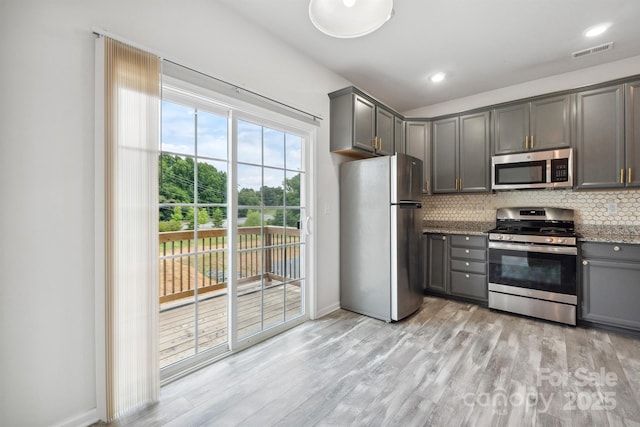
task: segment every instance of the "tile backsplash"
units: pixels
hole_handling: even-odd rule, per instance
[[[591,191],[549,190],[502,191],[491,194],[459,194],[427,195],[423,196],[423,207],[424,221],[453,221],[494,222],[497,208],[506,207],[557,207],[574,209],[576,225],[632,226],[640,225],[640,190],[635,189],[625,190]]]

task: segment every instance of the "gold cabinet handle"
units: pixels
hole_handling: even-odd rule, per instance
[[[533,149],[534,147],[534,137],[535,136],[531,135],[531,139],[530,148]]]
[[[527,135],[525,139],[525,149],[529,149],[529,136]]]
[[[461,192],[463,188],[462,179],[461,177],[459,180],[459,189]]]
[[[378,137],[378,149],[381,150],[382,150],[382,138],[380,137]]]
[[[632,179],[632,168],[628,168],[628,170],[627,183],[631,183]]]
[[[621,169],[620,172],[620,183],[624,183],[624,169]]]
[[[583,266],[584,264],[585,266],[589,264],[587,260],[583,260],[582,262]]]
[[[426,191],[429,192],[430,190],[430,181],[428,180],[425,181],[426,187]]]

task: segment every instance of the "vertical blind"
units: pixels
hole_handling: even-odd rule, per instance
[[[158,192],[157,183],[160,89],[160,59],[156,56],[103,36],[98,42],[104,43],[105,132],[104,136],[105,156],[105,232],[106,374],[107,419],[112,420],[131,410],[158,399],[159,393],[159,373],[157,349],[158,299],[157,291],[158,217]]]

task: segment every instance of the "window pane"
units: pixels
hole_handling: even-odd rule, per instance
[[[260,189],[262,185],[262,168],[257,166],[238,165],[237,169],[238,173],[237,179],[238,191],[238,216],[240,221],[239,224],[242,225],[249,209],[259,212],[261,207],[261,196]]]
[[[285,198],[285,203],[287,207],[296,207],[300,206],[301,200],[301,180],[302,178],[300,173],[292,172],[287,172],[286,175]]]
[[[167,154],[161,154],[160,161],[159,203],[194,203],[194,160],[189,157],[184,157]]]
[[[258,164],[262,164],[262,127],[251,123],[239,120],[237,133],[238,131],[237,157],[239,162]]]
[[[227,152],[227,118],[222,116],[217,115],[204,111],[198,110],[198,157],[206,157],[224,160],[228,159]]]
[[[267,128],[264,128],[264,166],[270,166],[284,168],[285,156],[284,157],[285,147],[285,136],[284,132],[279,131]]]
[[[197,201],[199,204],[214,203],[218,203],[222,204],[226,203],[227,195],[227,163],[208,160],[200,160],[198,164],[198,194]]]
[[[162,101],[161,124],[161,151],[168,152],[191,155],[195,155],[195,109],[176,104],[166,101]]]
[[[264,168],[264,172],[262,192],[263,202],[264,206],[284,206],[283,194],[284,190],[283,186],[285,175],[283,169],[276,169]]]
[[[304,285],[304,280],[301,280],[289,283],[285,286],[285,299],[286,297],[285,314],[286,320],[288,320],[299,316],[303,314],[302,297],[302,288]]]
[[[302,170],[302,138],[298,136],[287,134],[286,137],[286,168],[290,170]]]

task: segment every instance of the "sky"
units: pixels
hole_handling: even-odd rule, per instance
[[[281,187],[284,179],[296,175],[301,169],[302,138],[298,136],[245,121],[238,120],[237,152],[238,166],[238,187],[259,190],[262,185],[273,187]],[[193,108],[162,100],[162,117],[161,148],[163,152],[193,156],[198,155],[199,161],[205,161],[220,170],[227,171],[227,117],[198,109],[197,134],[197,148],[196,137],[195,112]],[[264,177],[262,173],[264,165]]]

